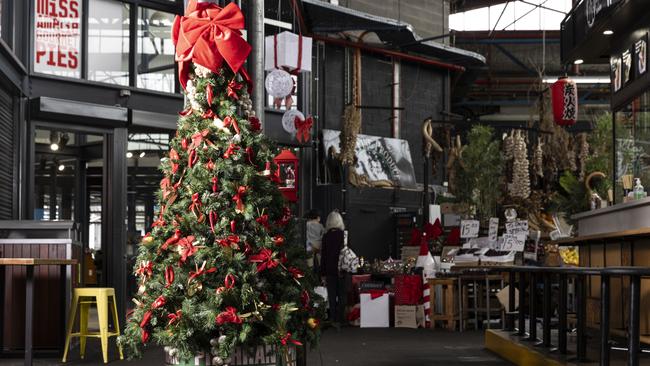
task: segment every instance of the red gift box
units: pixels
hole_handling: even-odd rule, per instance
[[[416,305],[421,303],[423,287],[422,277],[419,275],[399,275],[395,277],[394,289],[395,297],[395,305]]]

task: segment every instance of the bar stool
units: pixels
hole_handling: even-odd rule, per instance
[[[431,304],[430,309],[430,327],[436,329],[436,321],[440,321],[444,323],[444,328],[451,329],[455,328],[454,323],[457,319],[455,310],[456,308],[455,304],[456,296],[456,279],[452,278],[445,278],[441,279],[429,279],[430,293],[430,300]],[[441,295],[442,312],[438,313],[435,306],[436,300],[436,286],[441,284],[442,290]]]
[[[84,360],[86,343],[86,338],[89,337],[101,338],[101,343],[104,363],[108,363],[108,338],[111,336],[120,336],[120,331],[115,296],[115,292],[113,288],[75,288],[73,294],[72,305],[69,312],[64,353],[62,362],[66,362],[71,337],[80,337],[80,357]],[[88,332],[88,324],[89,310],[91,304],[96,304],[97,308],[99,325],[99,332]],[[113,333],[108,331],[108,323],[109,301],[113,303],[112,312],[114,329]],[[80,306],[80,331],[72,334],[72,329],[76,318],[77,306]],[[120,360],[124,359],[121,346],[118,345]]]

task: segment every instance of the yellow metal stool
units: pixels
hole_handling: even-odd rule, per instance
[[[62,362],[66,362],[71,337],[80,337],[80,356],[83,360],[85,355],[86,337],[95,337],[101,339],[101,343],[104,363],[108,363],[108,338],[111,336],[120,336],[120,331],[115,296],[115,292],[113,288],[75,288],[73,292],[73,297],[68,319],[65,346]],[[99,324],[99,332],[88,332],[88,324],[89,310],[91,304],[96,304]],[[113,303],[112,310],[114,329],[113,333],[108,331],[108,324],[109,300]],[[80,308],[80,331],[73,334],[72,330],[75,322],[77,309],[78,305]],[[121,361],[123,358],[122,349],[118,344],[118,348]]]

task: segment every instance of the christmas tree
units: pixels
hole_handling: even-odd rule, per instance
[[[190,1],[185,15],[176,18],[173,31],[180,80],[186,95],[186,108],[180,115],[177,132],[170,144],[169,156],[160,164],[163,175],[158,193],[159,217],[140,245],[134,272],[140,286],[123,335],[119,340],[133,356],[140,356],[144,345],[155,343],[166,347],[182,359],[189,359],[202,352],[211,352],[217,365],[227,363],[235,348],[259,345],[274,345],[280,353],[288,347],[316,341],[323,306],[317,304],[312,275],[307,273],[304,246],[292,237],[293,217],[276,183],[273,160],[276,150],[261,133],[259,120],[254,115],[248,89],[250,85],[242,66],[251,49],[239,33],[244,26],[243,14],[233,2],[222,9],[213,3]]]

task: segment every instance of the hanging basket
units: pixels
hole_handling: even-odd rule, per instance
[[[284,350],[278,350],[276,346],[262,345],[251,349],[241,347],[235,348],[228,363],[229,366],[297,366],[297,355],[296,348],[292,346],[288,347],[288,363],[284,358]],[[225,365],[227,362],[217,363],[213,362],[213,357],[209,352],[197,354],[193,359],[185,360],[180,359],[171,347],[165,347],[165,365],[170,366],[216,366]]]
[[[576,123],[578,116],[578,95],[577,84],[572,80],[567,77],[560,77],[556,82],[552,84],[551,89],[553,116],[556,124],[562,126],[569,126]]]

